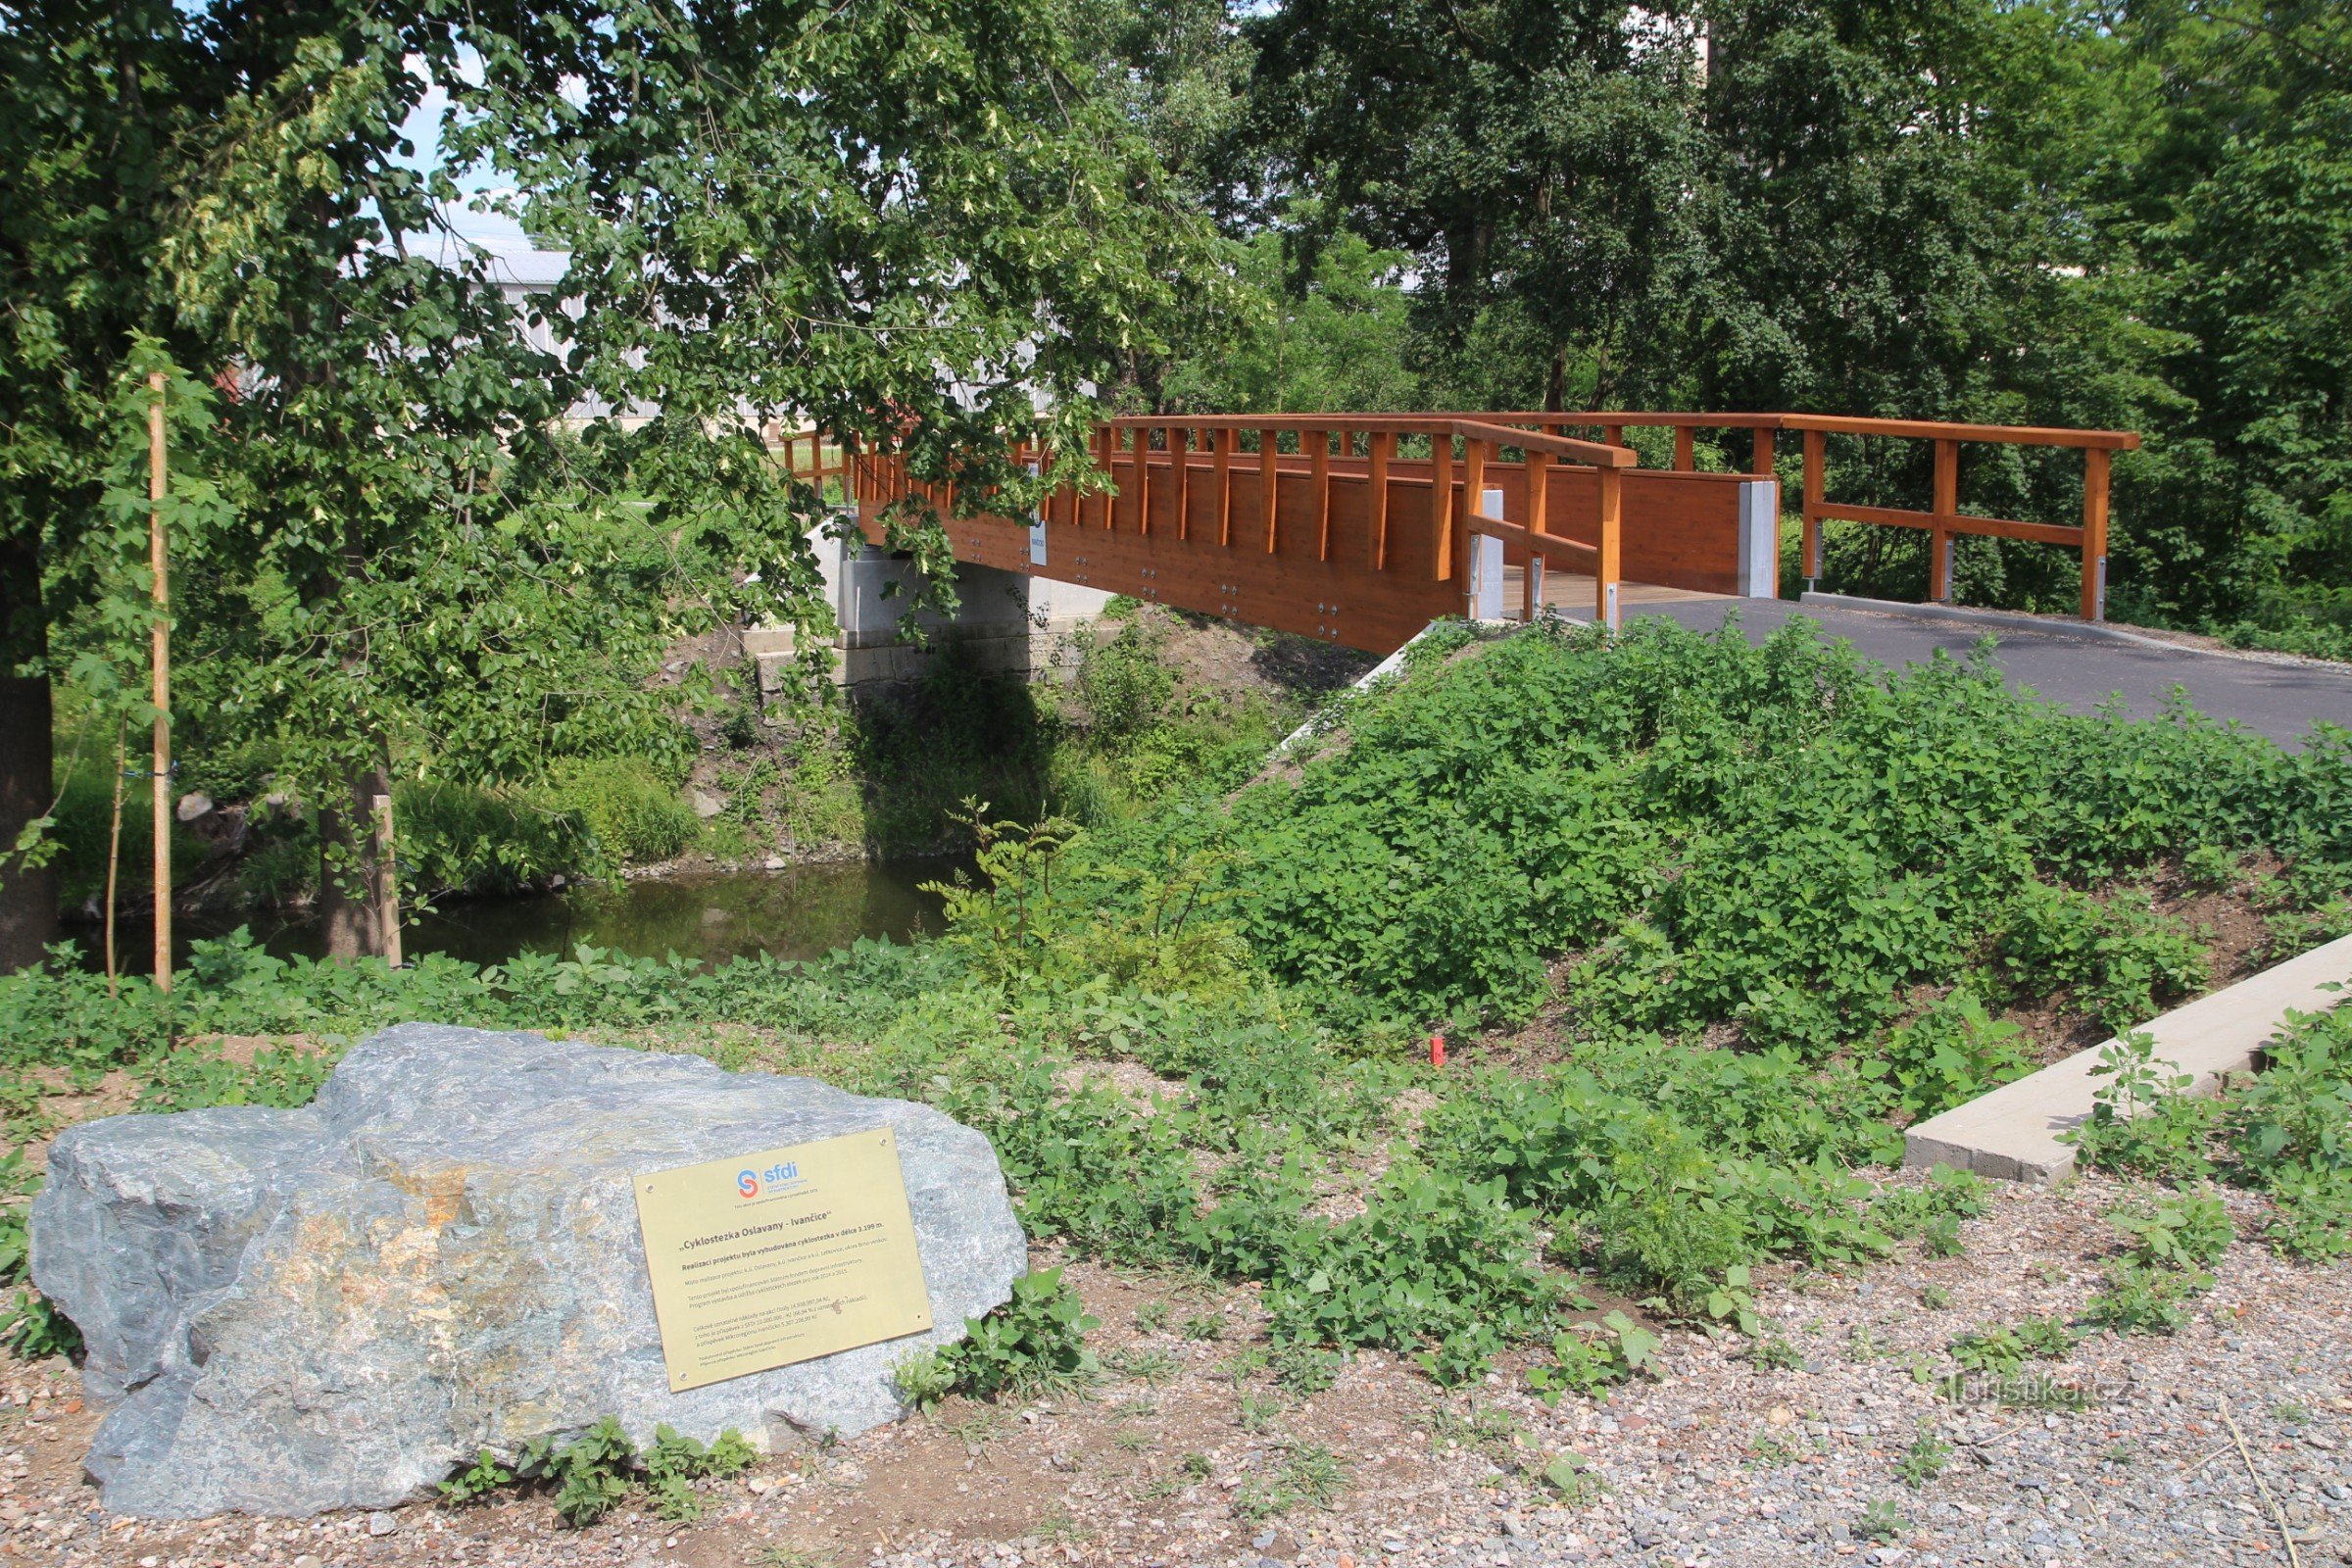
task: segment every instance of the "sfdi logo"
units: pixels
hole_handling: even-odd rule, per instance
[[[739,1196],[745,1200],[755,1199],[764,1188],[799,1180],[798,1162],[786,1162],[770,1166],[764,1172],[747,1168],[741,1171],[736,1180]]]

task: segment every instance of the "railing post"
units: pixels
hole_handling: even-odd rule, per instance
[[[1826,433],[1809,429],[1804,432],[1803,447],[1801,571],[1808,591],[1814,589],[1821,574],[1821,539],[1819,510],[1824,501],[1826,473]]]
[[[1396,444],[1395,433],[1377,430],[1369,436],[1368,474],[1371,494],[1374,570],[1385,570],[1389,509],[1389,474]]]
[[[1621,564],[1622,479],[1619,468],[1598,467],[1599,514],[1595,580],[1595,619],[1613,630],[1620,628],[1619,583]]]
[[[1677,471],[1694,471],[1694,428],[1687,424],[1679,424],[1674,427],[1675,449],[1674,465]]]
[[[1318,542],[1318,561],[1329,560],[1331,478],[1328,431],[1308,430],[1301,434],[1301,442],[1308,450],[1310,458],[1310,479]]]
[[[2110,452],[2103,447],[2086,447],[2084,495],[2082,518],[2081,614],[2086,621],[2103,622],[2106,617],[2107,544],[2110,491]]]
[[[1269,555],[1276,554],[1279,487],[1278,468],[1278,432],[1271,429],[1260,429],[1259,487],[1260,507],[1264,532],[1264,552]]]
[[[1464,438],[1464,515],[1457,527],[1461,553],[1466,559],[1476,547],[1472,542],[1470,518],[1484,514],[1485,472],[1488,461],[1488,444],[1482,439]],[[1478,574],[1475,568],[1464,575],[1464,607],[1466,615],[1475,620],[1477,608],[1471,597],[1477,586]]]
[[[1189,540],[1189,479],[1190,430],[1181,426],[1170,426],[1167,432],[1167,443],[1171,459],[1178,535],[1180,540]]]
[[[1753,432],[1753,452],[1750,472],[1762,476],[1771,476],[1775,474],[1775,431],[1769,427],[1758,427]]]
[[[1211,432],[1214,448],[1213,473],[1215,486],[1219,544],[1224,547],[1231,546],[1232,489],[1231,469],[1238,433],[1230,427],[1220,427]]]
[[[1936,603],[1948,603],[1952,596],[1951,570],[1954,534],[1948,524],[1957,514],[1958,441],[1941,437],[1935,442],[1933,516],[1936,522],[1931,532],[1930,600]]]
[[[1528,451],[1525,464],[1528,497],[1526,523],[1529,539],[1523,584],[1522,620],[1532,624],[1543,609],[1544,560],[1535,540],[1547,532],[1548,476],[1551,459],[1548,453]]]
[[[1432,499],[1430,512],[1435,581],[1448,581],[1454,574],[1453,538],[1453,438],[1449,429],[1432,434]]]
[[[1148,537],[1151,529],[1150,429],[1138,426],[1134,431],[1133,467],[1136,489],[1139,535]]]
[[[1117,435],[1116,428],[1106,423],[1098,428],[1096,444],[1096,460],[1098,467],[1111,482],[1102,495],[1102,525],[1106,532],[1115,526],[1115,506],[1117,495],[1115,461]]]

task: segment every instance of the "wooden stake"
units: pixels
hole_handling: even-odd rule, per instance
[[[402,967],[404,961],[395,855],[393,805],[389,792],[373,797],[375,882],[375,914],[377,929],[387,963],[394,968]]]
[[[170,992],[172,978],[172,890],[171,833],[172,814],[171,768],[167,549],[164,509],[168,486],[164,373],[152,372],[148,383],[153,396],[149,420],[150,453],[152,641],[153,766],[152,786],[154,936],[153,960],[157,989]]]
[[[117,939],[117,911],[121,838],[124,796],[124,770],[126,762],[126,727],[119,723],[110,831],[110,843],[105,893],[104,955],[110,1001],[119,996],[119,972]]]

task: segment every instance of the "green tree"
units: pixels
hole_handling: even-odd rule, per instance
[[[2103,235],[2119,249],[2136,284],[2135,308],[2166,330],[2157,368],[2178,401],[2158,411],[2148,463],[2127,499],[2140,516],[2118,555],[2123,588],[2142,612],[2192,619],[2319,611],[2352,621],[2352,14],[2320,0],[2148,0],[2128,14],[2141,121],[2098,172]]]
[[[236,521],[181,545],[205,616],[183,626],[190,703],[220,729],[269,737],[320,825],[330,935],[337,952],[381,951],[364,889],[384,872],[366,823],[393,771],[491,780],[527,775],[557,754],[660,726],[653,664],[674,638],[748,615],[808,615],[817,498],[776,471],[756,430],[777,416],[905,450],[916,474],[958,480],[969,505],[1004,485],[1016,506],[1039,485],[1011,469],[1010,443],[1041,440],[1077,460],[1091,383],[1148,345],[1204,257],[1202,225],[1178,214],[1145,146],[1089,88],[1047,6],[1024,0],[830,5],[772,0],[710,7],[577,0],[555,6],[390,10],[326,0],[288,7],[196,6],[110,14],[119,48],[83,44],[85,7],[34,4],[11,14],[17,59],[76,65],[11,77],[9,101],[30,100],[31,234],[10,258],[12,278],[63,265],[44,301],[95,290],[117,304],[107,320],[58,329],[85,382],[105,388],[142,327],[191,371],[234,386],[177,465],[216,478]],[[46,409],[12,384],[10,409],[56,454],[40,474],[6,476],[13,668],[38,682],[58,612],[38,592],[108,542],[93,522],[109,411],[103,395]],[[570,259],[563,281],[518,310],[501,287],[494,258],[450,238],[446,220],[466,178],[493,179],[529,233]],[[444,95],[436,160],[422,171],[405,133],[429,91]],[[11,346],[11,383],[62,358],[45,342]],[[46,230],[95,203],[94,237],[68,251]],[[137,148],[137,179],[109,184],[124,147]]]
[[[1411,300],[1399,281],[1413,259],[1403,252],[1379,250],[1351,231],[1317,237],[1303,268],[1293,267],[1291,233],[1269,228],[1250,236],[1238,254],[1237,279],[1265,303],[1235,324],[1231,342],[1218,354],[1186,356],[1172,366],[1163,384],[1162,406],[1181,411],[1370,412],[1410,410],[1420,405],[1419,380],[1406,364]]]
[[[1708,267],[1698,224],[1714,186],[1692,111],[1699,80],[1698,31],[1690,19],[1600,0],[1384,5],[1364,0],[1295,0],[1248,24],[1257,54],[1251,126],[1276,152],[1280,169],[1374,244],[1410,252],[1423,277],[1415,293],[1421,353],[1440,401],[1455,406],[1513,407],[1642,394],[1673,356],[1664,338]]]

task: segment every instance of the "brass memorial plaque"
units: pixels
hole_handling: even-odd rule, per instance
[[[637,1176],[633,1184],[671,1390],[686,1390],[928,1330],[932,1321],[894,1133],[887,1128]]]

